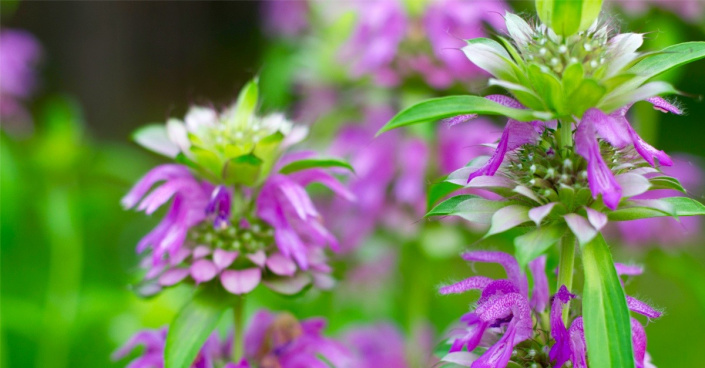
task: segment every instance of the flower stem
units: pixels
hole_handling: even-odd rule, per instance
[[[236,299],[233,309],[234,335],[232,350],[232,362],[238,363],[243,357],[243,349],[244,345],[243,336],[243,316],[245,300],[244,296],[236,297]]]
[[[557,281],[557,289],[564,285],[572,292],[573,277],[573,273],[574,268],[576,240],[574,235],[569,231],[563,237],[561,240],[561,250],[558,276]],[[563,319],[565,324],[568,325],[569,309],[569,303],[566,303],[562,312]]]
[[[566,147],[573,147],[572,125],[572,121],[568,120],[560,120],[560,124],[558,129],[559,131],[559,147],[563,148]]]

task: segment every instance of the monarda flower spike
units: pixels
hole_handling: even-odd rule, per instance
[[[319,183],[347,200],[353,200],[353,195],[327,170],[333,168],[350,172],[351,166],[342,160],[318,157],[312,152],[285,152],[288,147],[304,138],[306,131],[291,124],[281,115],[260,116],[256,114],[258,103],[258,85],[256,80],[246,85],[233,105],[223,111],[202,107],[192,107],[183,121],[172,119],[165,125],[146,126],[134,135],[140,145],[177,161],[156,167],[144,176],[123,199],[123,206],[151,214],[161,207],[169,205],[162,222],[139,242],[137,251],[148,255],[142,260],[146,273],[138,291],[148,295],[181,282],[197,286],[195,295],[181,310],[169,327],[165,345],[157,339],[165,333],[152,333],[146,342],[148,354],[139,361],[150,361],[163,356],[167,367],[187,367],[196,359],[194,366],[202,367],[229,360],[228,368],[261,367],[306,367],[316,363],[319,352],[332,361],[338,358],[326,355],[330,350],[319,335],[322,324],[316,321],[299,324],[294,318],[278,319],[260,314],[254,318],[257,323],[267,316],[267,325],[256,325],[254,335],[273,334],[272,341],[252,343],[252,338],[243,335],[244,296],[261,284],[278,293],[290,295],[300,293],[307,287],[330,288],[334,283],[325,255],[326,248],[338,249],[338,243],[324,225],[323,220],[305,189],[309,184]],[[221,317],[228,309],[232,309],[234,318],[234,339],[225,353],[208,339]],[[164,353],[152,354],[161,347]],[[162,366],[138,364],[134,366]]]
[[[490,224],[484,239],[514,229],[515,258],[521,272],[542,256],[559,254],[555,293],[563,287],[571,294],[582,297],[582,319],[569,326],[567,307],[562,313],[566,338],[560,341],[573,350],[560,356],[563,361],[570,360],[574,366],[607,367],[643,366],[643,328],[632,323],[629,313],[635,303],[624,294],[612,257],[601,233],[608,221],[626,221],[656,217],[705,215],[705,205],[685,196],[648,196],[649,191],[663,189],[685,192],[678,180],[664,174],[659,168],[674,164],[669,156],[643,140],[627,118],[627,112],[634,103],[649,103],[660,112],[682,114],[682,109],[660,96],[678,92],[669,83],[651,80],[665,71],[705,57],[705,42],[693,42],[672,46],[658,52],[639,52],[644,35],[632,33],[618,33],[613,26],[597,18],[602,4],[599,0],[542,0],[535,3],[542,23],[532,24],[513,14],[505,14],[507,37],[471,39],[463,50],[469,61],[491,74],[490,85],[502,87],[511,95],[455,96],[432,99],[409,107],[397,114],[380,132],[409,125],[445,119],[464,120],[477,114],[503,115],[509,119],[492,155],[488,157],[468,157],[469,163],[430,188],[429,201],[436,204],[426,216],[458,216],[470,222]],[[472,367],[506,367],[513,349],[533,335],[522,326],[530,324],[532,311],[527,305],[529,295],[522,279],[511,276],[504,290],[497,294],[486,279],[470,279],[442,291],[476,289],[483,293],[476,310],[464,319],[469,331],[452,349],[467,345],[469,350],[486,348],[483,330],[500,329],[494,344],[472,363]],[[499,200],[470,195],[447,196],[460,189],[484,189],[499,195]],[[582,262],[582,275],[574,275],[576,255]],[[574,287],[573,276],[582,276],[582,290]],[[534,363],[549,366],[548,360]]]

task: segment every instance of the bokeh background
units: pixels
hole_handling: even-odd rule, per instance
[[[1,162],[1,261],[0,363],[5,367],[123,367],[127,361],[112,362],[109,355],[137,329],[167,325],[190,291],[177,288],[149,300],[140,299],[129,287],[137,281],[135,244],[158,220],[122,210],[118,200],[143,173],[162,161],[131,143],[129,135],[137,126],[182,116],[192,103],[231,103],[242,85],[258,73],[269,80],[265,87],[265,105],[287,109],[292,102],[293,89],[283,79],[279,90],[274,90],[280,73],[282,48],[264,32],[261,1],[179,2],[157,1],[76,2],[2,2],[1,28],[27,29],[40,41],[43,51],[37,94],[26,104],[34,121],[21,135],[2,133]],[[353,325],[389,319],[406,333],[410,345],[439,340],[443,331],[465,311],[475,296],[438,297],[434,290],[439,283],[467,276],[472,270],[451,256],[478,238],[471,233],[445,235],[438,224],[417,223],[427,227],[422,237],[388,245],[398,251],[383,281],[362,298],[356,286],[343,283],[335,292],[313,292],[294,300],[258,290],[248,311],[263,305],[276,310],[291,310],[299,317],[326,315],[332,335]],[[645,263],[648,272],[626,284],[627,291],[665,310],[665,317],[648,325],[649,350],[658,367],[701,367],[705,325],[705,247],[701,238],[682,245],[627,247],[615,242],[612,248],[618,261]],[[705,64],[701,60],[665,77],[687,94],[679,100],[689,113],[685,116],[669,116],[638,106],[635,115],[642,137],[666,152],[690,154],[695,165],[705,154],[705,102]],[[625,13],[618,7],[613,18],[625,29],[649,33],[646,48],[656,49],[675,42],[705,39],[705,17],[685,20],[681,15],[655,7],[636,13]],[[530,13],[532,2],[510,2],[517,11]],[[375,259],[377,254],[361,246],[359,259]],[[509,240],[500,238],[492,246],[499,249],[511,249]],[[337,272],[343,276],[348,265],[341,260]],[[477,267],[477,271],[498,272],[494,267]],[[683,230],[674,226],[673,234]]]

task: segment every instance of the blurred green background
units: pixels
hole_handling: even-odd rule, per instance
[[[0,174],[2,223],[0,229],[1,331],[0,359],[3,367],[99,367],[124,366],[126,361],[110,362],[110,353],[139,328],[165,326],[189,294],[189,290],[176,288],[148,301],[138,298],[128,287],[135,282],[138,258],[134,251],[137,241],[155,225],[160,213],[150,218],[121,209],[119,199],[142,174],[161,161],[129,141],[129,133],[141,125],[183,115],[190,104],[211,101],[217,105],[231,101],[243,83],[272,63],[264,58],[269,46],[260,26],[260,2],[251,1],[215,2],[24,2],[2,15],[2,27],[27,29],[39,39],[44,49],[40,91],[30,104],[35,130],[32,136],[18,139],[2,134]],[[427,319],[438,340],[441,333],[464,312],[476,296],[464,295],[440,298],[434,291],[440,283],[469,276],[471,269],[453,255],[475,240],[471,234],[445,234],[439,224],[426,224],[426,236],[385,246],[401,248],[396,269],[386,281],[362,286],[342,283],[335,293],[313,292],[294,300],[258,289],[247,311],[263,305],[275,310],[290,309],[298,316],[328,315],[332,333],[354,324],[390,318],[411,336]],[[679,247],[639,249],[613,246],[616,260],[646,263],[646,274],[627,283],[627,292],[666,310],[665,317],[648,325],[649,351],[658,367],[702,367],[701,351],[705,340],[705,290],[705,248],[701,242]],[[699,61],[668,77],[679,89],[696,96],[680,98],[689,113],[685,116],[670,116],[639,107],[637,113],[643,138],[663,150],[705,157],[705,106],[700,95],[705,94],[705,64]],[[685,23],[674,14],[653,10],[623,26],[638,32],[650,31],[646,48],[655,49],[675,42],[704,39],[705,24]],[[375,259],[377,254],[362,247],[359,259]],[[495,248],[510,249],[507,239],[496,239]],[[475,270],[501,274],[497,268],[477,266]],[[367,298],[359,299],[359,288],[364,288]],[[432,251],[439,246],[451,247],[443,252]],[[339,275],[347,265],[340,263]]]

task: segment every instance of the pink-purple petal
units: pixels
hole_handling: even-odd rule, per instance
[[[206,282],[211,280],[218,274],[218,270],[215,264],[209,260],[204,259],[200,259],[193,263],[190,267],[190,272],[191,276],[197,283]]]
[[[251,269],[237,270],[227,270],[222,272],[220,276],[221,283],[226,290],[237,295],[248,293],[253,290],[258,285],[261,280],[261,272],[259,268],[249,268]]]

